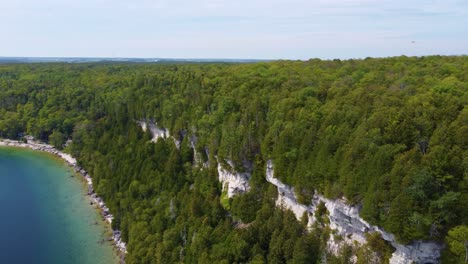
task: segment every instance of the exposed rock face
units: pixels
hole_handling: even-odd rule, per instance
[[[149,129],[153,137],[152,140],[152,142],[156,142],[159,138],[161,138],[165,139],[169,137],[169,130],[168,130],[164,128],[159,128],[156,123],[152,122],[147,123],[147,122],[143,120],[144,121],[138,121],[138,124],[141,126],[142,130],[146,132]]]
[[[157,123],[152,122],[154,121],[147,122],[143,120],[137,121],[138,125],[139,124],[143,131],[147,131],[148,128],[152,135],[153,136],[151,141],[156,143],[158,139],[161,138],[163,139],[172,138],[178,149],[180,149],[180,141],[177,140],[170,135],[169,130],[170,129],[165,128],[161,128],[157,126]]]
[[[243,173],[235,172],[235,167],[232,161],[226,160],[230,167],[230,171],[223,168],[220,162],[218,162],[218,170],[219,180],[223,185],[223,191],[227,190],[227,194],[229,198],[230,198],[237,194],[246,192],[250,190],[249,180],[251,176],[251,174],[247,172]]]
[[[193,150],[193,162],[194,166],[201,168],[201,169],[206,168],[209,166],[209,162],[203,162],[203,157],[202,159],[201,153],[198,152],[196,148],[197,137],[194,135],[193,134],[190,138],[190,145]]]
[[[267,164],[266,177],[267,181],[271,183],[276,186],[277,186],[278,190],[278,197],[276,203],[277,206],[287,209],[291,210],[295,215],[297,219],[301,219],[304,213],[307,213],[309,217],[309,224],[313,220],[312,213],[309,213],[309,208],[306,206],[299,203],[296,198],[293,188],[283,183],[279,179],[274,178],[274,173],[272,161],[268,161]]]
[[[223,185],[223,191],[227,190],[227,194],[229,198],[230,198],[237,194],[249,191],[250,189],[249,181],[251,174],[247,172],[243,173],[236,172],[234,164],[231,160],[226,160],[230,168],[225,169],[218,161],[218,170],[219,180]],[[167,128],[160,128],[155,122],[151,121],[140,120],[136,122],[141,127],[143,131],[149,130],[153,137],[151,141],[156,143],[159,138],[168,139],[166,138],[171,138],[173,139],[178,149],[180,149],[180,142],[171,136]],[[201,153],[197,152],[196,147],[197,138],[194,134],[190,138],[190,145],[194,152],[194,166],[198,167],[201,169],[207,168],[209,165],[209,161],[204,163],[202,158]],[[244,167],[251,169],[250,166],[244,165]],[[209,150],[205,149],[208,155],[208,151]]]
[[[359,215],[360,208],[348,205],[344,199],[331,200],[317,194],[314,195],[310,206],[303,205],[298,203],[293,188],[283,183],[274,177],[274,171],[272,161],[267,161],[266,177],[267,181],[275,185],[278,189],[278,196],[276,204],[293,212],[299,221],[306,212],[309,219],[309,227],[315,220],[313,214],[316,210],[319,203],[323,202],[329,213],[330,227],[343,237],[343,241],[337,242],[332,238],[327,242],[328,250],[332,253],[337,254],[344,243],[352,245],[355,241],[361,245],[366,243],[366,239],[365,234],[371,232],[379,232],[383,239],[387,241],[396,249],[390,260],[391,264],[428,263],[439,263],[440,253],[443,246],[435,242],[415,241],[409,245],[402,245],[397,243],[395,237],[391,234],[376,226],[371,225],[361,218]]]
[[[443,245],[434,242],[420,241],[415,241],[409,245],[402,245],[397,243],[395,237],[391,234],[376,226],[371,225],[361,218],[359,215],[360,208],[348,205],[345,199],[330,200],[318,194],[315,194],[309,206],[304,205],[299,203],[294,192],[294,188],[283,183],[274,177],[273,161],[267,161],[266,176],[267,181],[275,185],[278,189],[278,196],[276,204],[281,207],[292,211],[299,221],[305,213],[308,218],[309,228],[316,220],[313,214],[322,201],[329,212],[330,228],[334,229],[343,238],[337,242],[332,236],[327,244],[328,249],[331,253],[338,254],[344,244],[352,245],[356,242],[362,245],[366,243],[366,239],[365,234],[371,232],[379,232],[383,239],[387,241],[396,249],[390,260],[390,264],[429,263],[438,263]],[[226,169],[218,161],[218,170],[219,180],[223,185],[223,191],[227,191],[229,199],[237,194],[246,192],[250,190],[249,180],[251,176],[249,172],[242,173],[236,172],[234,164],[231,160],[226,160],[230,168]],[[181,143],[169,135],[169,130],[164,128],[159,128],[155,122],[138,121],[138,123],[145,132],[148,128],[153,136],[152,141],[155,142],[160,138],[172,138],[179,149]],[[201,155],[196,150],[196,137],[191,137],[190,142],[191,146],[194,151],[194,164],[202,168],[209,166],[201,160]]]
[[[415,241],[409,245],[403,245],[392,243],[396,250],[393,254],[390,260],[390,264],[396,264],[411,263],[411,261],[418,263],[428,264],[429,263],[439,263],[440,253],[443,248],[443,246],[439,244],[432,242],[419,241]]]

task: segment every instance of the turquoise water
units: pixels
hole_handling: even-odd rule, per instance
[[[108,227],[106,228],[97,211],[89,205],[84,184],[63,162],[48,154],[21,149],[0,147],[0,263],[71,264],[77,263],[84,264],[117,263],[118,261],[111,245],[107,240],[110,236]]]

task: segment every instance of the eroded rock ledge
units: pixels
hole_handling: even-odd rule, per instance
[[[218,160],[218,174],[219,180],[223,186],[223,191],[227,191],[228,198],[232,198],[235,194],[246,192],[250,190],[249,179],[250,181],[251,174],[247,172],[241,173],[235,171],[234,168],[235,168],[234,163],[230,160],[226,160],[226,163],[231,167],[228,169],[223,168],[222,164]]]
[[[299,203],[295,195],[294,188],[283,183],[278,179],[274,177],[274,170],[272,161],[267,161],[266,176],[266,180],[277,187],[278,191],[278,197],[275,205],[292,211],[299,221],[305,213],[309,219],[308,224],[311,228],[316,220],[314,214],[319,204],[323,203],[329,212],[328,216],[330,224],[330,228],[336,231],[342,238],[339,242],[334,240],[333,235],[327,243],[328,250],[334,254],[338,254],[344,244],[353,245],[356,243],[363,246],[367,242],[365,234],[368,233],[377,232],[381,234],[382,238],[390,243],[396,249],[390,260],[390,264],[404,264],[417,263],[432,264],[439,263],[441,252],[443,245],[429,241],[415,241],[408,245],[399,244],[396,240],[393,234],[387,232],[377,226],[371,225],[359,216],[360,208],[348,205],[347,201],[343,199],[338,199],[334,200],[328,199],[318,194],[314,194],[311,203],[307,206]],[[249,182],[251,175],[247,172],[242,173],[236,172],[234,164],[231,160],[225,160],[228,166],[226,169],[222,163],[218,161],[218,178],[227,194],[229,198],[241,193],[248,192],[250,188]],[[171,137],[168,129],[158,127],[156,123],[152,122],[138,121],[142,129],[146,131],[149,128],[153,136],[152,142],[156,142],[160,138],[167,138]],[[208,165],[201,162],[200,154],[195,151],[196,138],[191,138],[190,142],[194,152],[194,163],[198,164],[202,163],[201,169]],[[181,143],[173,138],[177,146]]]
[[[309,219],[309,227],[316,221],[313,215],[316,210],[318,205],[323,201],[329,213],[330,228],[336,230],[338,234],[342,236],[344,243],[352,245],[355,241],[361,245],[366,244],[366,239],[365,234],[371,232],[377,232],[381,234],[383,239],[389,242],[395,249],[390,260],[390,264],[397,264],[422,263],[426,264],[431,263],[438,263],[443,246],[435,242],[421,241],[415,241],[409,245],[403,245],[398,243],[393,235],[376,226],[371,225],[359,216],[359,208],[347,204],[346,201],[341,199],[333,200],[328,199],[318,194],[315,194],[310,205],[308,206],[298,203],[293,188],[283,183],[274,176],[274,170],[272,161],[267,161],[266,176],[267,181],[278,187],[278,197],[276,202],[277,206],[291,210],[299,221],[306,212]],[[336,242],[332,237],[328,243],[328,248],[330,252],[337,254],[343,242]]]
[[[169,129],[165,128],[158,127],[157,123],[150,121],[148,122],[144,120],[142,120],[136,121],[141,128],[141,129],[146,132],[148,128],[151,133],[152,137],[151,141],[156,143],[159,138],[165,139],[169,138],[173,139],[175,144],[178,149],[180,149],[180,141],[171,136],[170,133]]]

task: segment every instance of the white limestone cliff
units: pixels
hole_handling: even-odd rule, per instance
[[[142,129],[142,130],[146,132],[148,128],[151,133],[152,137],[151,141],[156,143],[159,138],[165,139],[169,138],[173,139],[175,144],[178,149],[180,149],[180,141],[176,139],[170,135],[169,129],[165,128],[162,128],[158,127],[157,123],[153,122],[154,121],[147,122],[143,120],[136,121]]]
[[[307,213],[309,218],[309,222],[310,224],[313,220],[312,214],[309,213],[309,208],[306,206],[299,203],[296,198],[293,188],[283,183],[279,179],[274,178],[274,173],[272,161],[268,161],[267,164],[266,177],[267,181],[271,183],[276,186],[277,186],[278,190],[278,197],[276,203],[277,206],[287,209],[291,210],[295,214],[296,218],[300,220],[305,213]]]
[[[202,170],[209,167],[209,163],[208,161],[204,162],[202,156],[202,154],[197,151],[196,147],[197,137],[194,135],[193,134],[190,138],[190,146],[193,150],[193,163],[195,167],[199,167]]]
[[[251,174],[247,172],[243,173],[236,172],[234,169],[235,167],[231,160],[226,160],[231,169],[224,169],[220,162],[218,162],[218,174],[219,180],[222,184],[223,188],[223,191],[227,191],[227,196],[230,198],[237,194],[247,192],[250,190],[249,180],[251,176]]]
[[[299,203],[295,194],[294,188],[283,183],[278,179],[274,177],[273,161],[268,161],[266,171],[266,180],[278,188],[278,197],[275,205],[292,211],[299,221],[305,213],[309,219],[308,224],[311,228],[315,220],[314,213],[321,202],[324,203],[329,213],[328,217],[330,221],[329,226],[341,237],[340,241],[336,241],[332,235],[327,244],[327,248],[331,253],[338,254],[344,244],[353,245],[356,243],[362,245],[366,243],[366,233],[373,232],[377,232],[381,234],[383,239],[389,242],[396,249],[390,260],[390,264],[429,263],[438,263],[443,246],[437,243],[428,241],[415,241],[408,245],[403,245],[398,243],[393,235],[376,226],[371,225],[359,216],[360,208],[348,204],[346,200],[342,199],[330,200],[316,193],[308,206]],[[230,199],[237,194],[248,192],[250,189],[249,181],[251,174],[247,172],[243,173],[236,172],[234,164],[231,160],[225,160],[229,167],[225,169],[222,164],[218,161],[218,178],[222,185],[223,191],[227,191],[227,195]],[[153,136],[152,141],[156,142],[159,138],[173,138],[178,148],[181,144],[172,137],[171,137],[168,129],[158,127],[154,122],[138,121],[143,130],[149,129]],[[201,156],[195,149],[196,137],[191,137],[190,142],[191,146],[194,151],[194,164],[202,169],[208,165],[202,161]]]
[[[266,171],[266,180],[278,188],[278,196],[276,204],[293,212],[299,221],[306,212],[309,219],[309,227],[316,220],[313,215],[316,210],[319,203],[323,202],[329,212],[330,228],[334,229],[343,239],[338,242],[332,238],[327,242],[328,250],[332,253],[337,254],[344,242],[352,246],[356,242],[361,245],[366,244],[366,239],[365,234],[371,232],[377,232],[381,234],[383,239],[389,242],[395,249],[390,260],[390,264],[397,264],[422,263],[426,264],[431,263],[438,263],[443,246],[435,242],[419,241],[415,241],[408,245],[403,245],[398,243],[393,235],[376,226],[371,225],[359,216],[359,208],[355,206],[349,206],[344,199],[331,200],[317,194],[315,194],[310,205],[308,206],[298,203],[293,188],[283,183],[274,176],[273,162],[268,160]]]

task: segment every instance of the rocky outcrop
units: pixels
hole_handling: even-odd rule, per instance
[[[226,161],[230,168],[225,170],[220,162],[218,162],[218,174],[219,180],[222,184],[223,188],[223,191],[227,191],[227,196],[230,198],[237,194],[246,192],[250,190],[249,180],[251,176],[251,174],[247,172],[241,173],[235,171],[234,168],[235,168],[234,163],[230,160],[226,160]]]
[[[291,210],[295,215],[297,219],[301,219],[305,212],[308,216],[309,220],[309,225],[313,220],[312,213],[310,212],[308,207],[299,203],[296,198],[293,188],[283,183],[279,179],[274,178],[274,174],[273,165],[271,161],[267,161],[266,177],[267,181],[275,185],[278,189],[278,197],[276,201],[276,206]]]
[[[426,264],[431,263],[438,263],[440,258],[440,253],[444,246],[434,242],[419,241],[415,241],[409,245],[404,245],[393,243],[392,242],[392,246],[396,248],[396,251],[394,252],[390,261],[391,264],[403,264],[410,263],[413,261],[417,263],[422,263]]]
[[[234,163],[230,160],[225,160],[229,168],[223,168],[223,165],[218,161],[218,170],[219,180],[222,184],[223,190],[227,192],[227,196],[230,198],[237,194],[245,192],[250,189],[249,180],[251,175],[247,172],[241,173],[235,171]],[[171,136],[168,129],[158,127],[156,123],[152,121],[148,122],[144,120],[137,121],[137,122],[144,132],[145,131],[149,130],[153,136],[151,141],[156,143],[159,138],[167,139],[165,138],[172,138],[179,149],[180,147],[180,142]],[[197,138],[194,134],[190,138],[190,145],[194,152],[194,166],[198,167],[202,170],[209,166],[209,162],[204,162],[200,153],[196,149],[196,144]]]
[[[209,167],[209,161],[204,162],[202,156],[202,154],[198,152],[196,148],[197,138],[194,134],[190,138],[190,146],[193,150],[193,162],[194,166],[199,168],[202,170]],[[207,154],[207,156],[209,156],[208,153],[205,154]],[[206,152],[207,152],[207,150],[205,149]]]
[[[327,209],[329,221],[329,227],[334,230],[335,234],[339,235],[340,239],[336,239],[332,235],[327,244],[327,248],[331,253],[338,254],[344,244],[353,245],[358,244],[362,245],[366,243],[366,233],[377,232],[381,234],[382,238],[390,243],[395,249],[389,263],[396,264],[423,263],[438,263],[443,245],[434,242],[422,241],[415,241],[408,245],[402,245],[397,242],[393,234],[387,232],[377,226],[371,225],[359,216],[360,208],[356,206],[349,205],[345,199],[338,199],[334,200],[328,199],[318,194],[314,195],[310,205],[304,205],[299,203],[295,194],[294,188],[283,183],[278,179],[274,177],[273,161],[267,161],[266,176],[267,181],[276,186],[278,190],[278,197],[276,201],[276,205],[285,209],[291,210],[299,221],[305,215],[308,219],[308,224],[310,229],[316,221],[314,214],[319,204],[323,203]],[[236,172],[234,164],[231,160],[225,160],[227,164],[226,168],[218,161],[218,178],[222,185],[223,191],[227,191],[227,196],[230,198],[238,194],[246,192],[250,190],[249,180],[252,175],[248,172],[241,173]],[[155,122],[138,121],[143,130],[149,129],[153,136],[152,141],[155,142],[160,138],[170,138],[169,129],[159,128]],[[200,154],[196,150],[196,137],[191,137],[190,142],[191,146],[194,151],[194,164],[202,169],[209,165],[203,162]],[[175,140],[177,147],[181,143]]]
[[[157,123],[156,123],[152,121],[147,122],[144,120],[139,120],[141,121],[137,121],[137,122],[142,129],[142,130],[146,132],[148,128],[151,133],[152,137],[151,141],[156,143],[159,138],[165,139],[169,138],[173,139],[175,144],[178,149],[180,149],[180,141],[176,139],[170,135],[169,129],[166,128],[162,128],[158,127]]]
[[[333,237],[327,242],[328,250],[332,253],[337,254],[344,243],[352,245],[356,242],[361,245],[366,244],[366,238],[365,234],[371,232],[377,232],[381,234],[383,239],[389,242],[395,249],[390,261],[391,264],[428,263],[438,263],[443,246],[435,242],[419,241],[415,241],[409,245],[402,245],[398,243],[393,235],[376,226],[371,225],[359,216],[360,207],[348,205],[345,199],[331,200],[315,193],[310,205],[303,205],[298,202],[294,192],[294,188],[290,187],[274,177],[273,161],[267,161],[266,176],[267,181],[275,185],[278,189],[278,197],[276,202],[277,206],[291,210],[299,221],[305,213],[309,220],[309,228],[315,221],[314,214],[319,204],[323,202],[328,211],[329,225],[336,233],[342,237],[341,241],[336,241]]]

